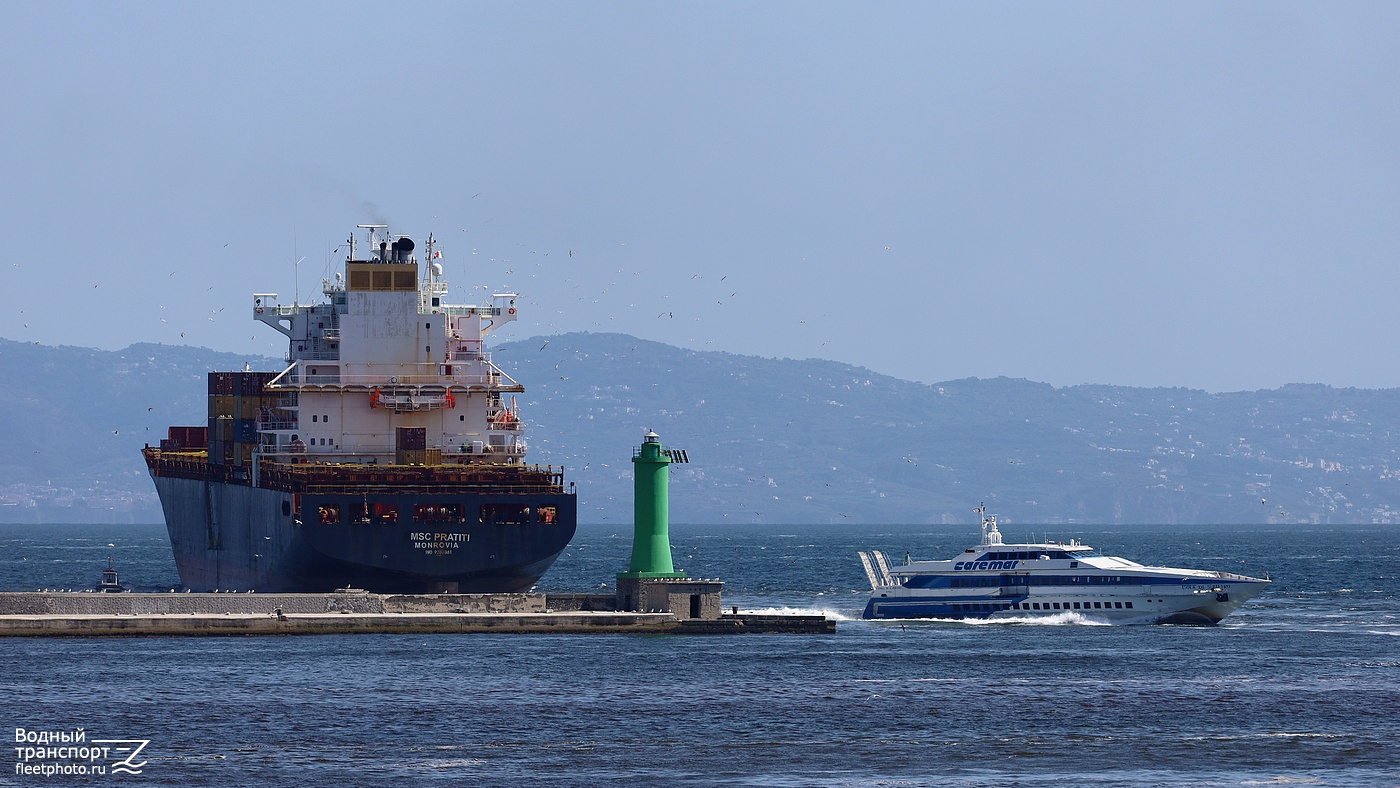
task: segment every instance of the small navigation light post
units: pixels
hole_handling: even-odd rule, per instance
[[[688,596],[689,618],[717,618],[720,613],[720,580],[690,580],[685,572],[674,567],[669,536],[669,466],[673,463],[688,463],[688,456],[684,450],[663,448],[658,434],[648,431],[642,445],[634,450],[634,539],[629,571],[617,574],[619,608],[628,611],[685,613],[678,606]]]

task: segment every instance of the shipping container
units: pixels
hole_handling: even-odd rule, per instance
[[[256,422],[251,419],[237,419],[233,421],[233,440],[238,443],[255,443],[257,440],[257,433]]]
[[[235,393],[235,386],[234,373],[228,372],[212,372],[208,374],[209,383],[208,392],[211,395],[225,395],[230,396]]]
[[[226,416],[234,416],[234,397],[231,395],[211,395],[209,398],[209,417]]]
[[[210,420],[209,429],[209,440],[212,442],[216,441],[221,442],[231,442],[234,437],[234,419],[230,416],[220,415]]]

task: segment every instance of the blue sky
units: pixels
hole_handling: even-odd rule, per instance
[[[1400,6],[1378,3],[531,3],[307,3],[5,3],[0,101],[6,145],[0,159],[6,232],[0,287],[0,335],[13,339],[113,348],[148,340],[280,355],[279,335],[251,321],[251,292],[313,295],[354,224],[382,220],[419,240],[435,232],[463,301],[506,288],[526,295],[520,320],[503,339],[577,330],[617,331],[681,346],[775,357],[836,359],[919,382],[1004,375],[1041,381],[1244,390],[1302,381],[1361,387],[1400,387],[1393,304],[1400,289]]]

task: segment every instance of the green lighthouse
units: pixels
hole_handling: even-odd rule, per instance
[[[674,569],[669,538],[669,509],[668,494],[669,466],[674,460],[685,461],[684,452],[663,449],[657,434],[649,431],[644,437],[644,443],[634,451],[634,539],[629,571],[618,575],[619,578],[686,578],[685,572]]]

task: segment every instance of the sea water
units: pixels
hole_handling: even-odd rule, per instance
[[[305,786],[322,784],[579,785],[620,783],[719,785],[1297,785],[1352,786],[1400,785],[1400,526],[1061,526],[1051,535],[1146,563],[1269,575],[1274,585],[1216,627],[1107,626],[1078,614],[1001,623],[861,621],[868,586],[855,551],[881,548],[893,557],[946,558],[977,542],[976,526],[676,526],[671,527],[675,563],[693,576],[724,579],[724,603],[749,611],[822,613],[839,621],[835,635],[658,636],[578,635],[387,635],[194,638],[0,638],[0,731],[84,731],[88,739],[143,740],[141,775],[41,776],[16,774],[17,753],[0,757],[0,784],[130,783]],[[179,588],[163,527],[120,525],[0,526],[0,590],[91,587],[111,556],[125,583],[142,592]],[[627,564],[632,535],[616,526],[585,526],[537,590],[602,591]],[[1005,525],[1007,541],[1027,540],[1015,525]]]

